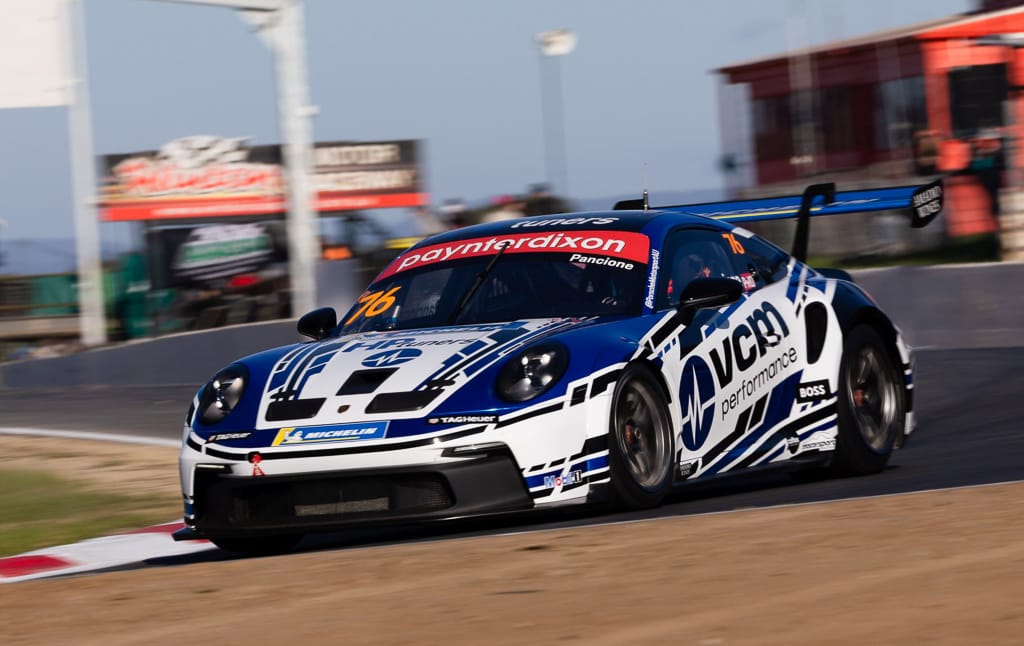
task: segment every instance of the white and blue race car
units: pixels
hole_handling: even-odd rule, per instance
[[[879,472],[913,429],[912,355],[892,322],[844,272],[815,270],[804,263],[810,217],[873,210],[905,209],[914,226],[923,226],[942,209],[942,185],[837,193],[832,185],[813,185],[801,197],[650,208],[645,199],[618,204],[614,211],[541,216],[461,228],[429,238],[402,253],[383,270],[340,321],[331,307],[302,316],[297,329],[314,340],[261,352],[226,366],[198,391],[187,417],[180,460],[186,527],[176,538],[206,537],[228,550],[255,551],[287,548],[305,533],[383,522],[407,522],[610,500],[630,509],[655,506],[678,485],[731,473],[772,467],[829,469],[850,475]],[[790,255],[732,222],[797,217],[796,250]]]

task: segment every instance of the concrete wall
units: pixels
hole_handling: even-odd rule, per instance
[[[237,358],[276,346],[292,343],[302,339],[296,332],[295,321],[287,320],[225,327],[216,329],[165,336],[150,340],[142,340],[51,359],[39,359],[0,364],[0,388],[43,388],[97,384],[130,386],[134,385],[195,384],[199,386],[215,372]]]
[[[995,263],[991,264],[929,267],[902,267],[854,272],[855,280],[875,298],[914,347],[969,348],[1024,346],[1024,263]],[[217,370],[240,356],[301,340],[292,321],[275,321],[162,337],[61,357],[0,364],[0,388],[36,388],[95,385],[200,385]]]

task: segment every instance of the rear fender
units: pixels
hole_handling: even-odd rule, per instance
[[[910,347],[906,344],[897,327],[862,288],[851,282],[839,280],[833,304],[841,327],[845,335],[856,326],[863,324],[871,326],[882,336],[891,359],[897,367],[904,380],[904,386],[906,418],[903,437],[897,440],[897,447],[902,446],[909,435],[913,432],[915,424],[913,412],[914,401],[913,370],[913,356]]]

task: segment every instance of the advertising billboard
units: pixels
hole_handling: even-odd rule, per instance
[[[284,273],[287,259],[287,250],[282,228],[270,222],[237,224],[225,223],[194,226],[154,228],[149,233],[149,247],[150,271],[156,288],[179,287],[200,284],[214,284],[238,275],[261,272],[277,264]]]
[[[167,221],[191,219],[276,215],[286,212],[285,181],[281,145],[247,146],[244,138],[192,136],[170,142],[157,151],[105,156],[102,160],[104,175],[100,192],[100,214],[104,221]],[[355,210],[422,206],[430,202],[421,182],[419,140],[398,140],[374,142],[321,142],[314,145],[312,182],[316,189],[315,209],[322,214]]]

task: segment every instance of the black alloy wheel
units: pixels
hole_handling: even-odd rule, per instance
[[[639,363],[626,367],[616,386],[612,400],[609,435],[609,461],[614,502],[633,509],[649,508],[658,505],[671,489],[674,458],[674,435],[663,389],[649,369]]]
[[[889,349],[876,330],[865,325],[859,325],[851,330],[846,339],[840,369],[838,401],[838,432],[836,449],[832,465],[835,472],[842,475],[859,475],[879,472],[885,467],[891,456],[895,442],[903,433],[905,421],[905,401],[903,385]]]

